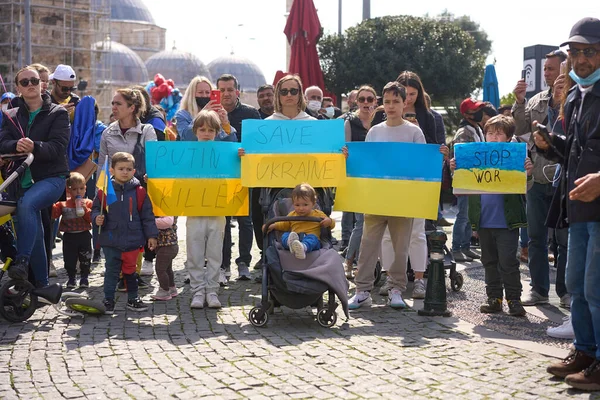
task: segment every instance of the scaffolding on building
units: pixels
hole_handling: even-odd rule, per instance
[[[110,55],[110,48],[106,49],[92,44],[106,40],[110,33],[111,0],[30,0],[31,28],[30,40],[32,62],[44,64],[52,70],[59,64],[72,65],[80,81],[86,81],[87,85],[79,85],[78,95],[91,95],[97,98],[103,97],[105,91],[110,91],[111,74],[110,61],[107,66],[106,60]],[[13,83],[15,73],[26,64],[25,0],[0,0],[0,72],[7,86],[7,90],[14,90]]]

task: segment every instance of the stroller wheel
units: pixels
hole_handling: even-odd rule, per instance
[[[463,285],[464,281],[463,275],[458,272],[454,275],[454,279],[451,279],[451,286],[452,290],[456,292],[460,291]]]
[[[376,286],[379,282],[381,280],[382,274],[382,269],[381,262],[379,261],[377,261],[374,273],[374,284],[372,285]]]
[[[334,311],[329,311],[328,307],[325,307],[318,311],[317,316],[317,321],[322,327],[329,328],[333,326],[334,326],[337,321],[337,313]]]
[[[0,289],[0,315],[7,320],[11,322],[23,322],[32,316],[36,309],[38,302],[37,297],[30,292],[35,288],[29,281],[24,281],[8,280]]]
[[[252,325],[256,327],[265,327],[268,321],[268,313],[262,310],[261,307],[253,307],[249,313],[249,320]]]

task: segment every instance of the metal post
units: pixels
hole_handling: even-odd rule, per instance
[[[363,20],[370,19],[370,0],[363,0]]]
[[[446,243],[447,237],[443,231],[437,231],[428,236],[431,243],[431,251],[426,292],[423,309],[418,310],[418,314],[424,316],[440,316],[447,317],[451,316],[451,312],[447,310],[446,287],[445,281],[444,258],[444,244]]]
[[[25,63],[28,65],[32,63],[31,38],[31,0],[24,0],[24,8],[25,19],[24,23],[25,33],[24,31],[25,37]]]
[[[341,36],[342,34],[342,0],[339,0],[338,3],[338,35]]]

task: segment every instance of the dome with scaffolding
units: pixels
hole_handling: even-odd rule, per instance
[[[230,74],[235,76],[238,81],[241,91],[256,92],[259,87],[266,84],[266,80],[262,72],[257,65],[248,59],[233,55],[218,58],[209,63],[208,67],[215,82],[222,74]]]
[[[209,70],[201,60],[193,54],[173,48],[172,50],[166,50],[158,53],[146,60],[146,65],[150,78],[153,79],[154,75],[158,73],[162,74],[165,78],[174,80],[176,86],[181,89],[185,89],[191,80],[198,75],[207,77],[210,81],[211,77]]]
[[[142,0],[113,0],[111,3],[111,20],[132,21],[146,22],[155,26],[155,22],[152,15]]]
[[[106,40],[93,44],[93,50],[97,51],[98,57],[94,60],[97,64],[97,75],[93,78],[99,83],[103,81],[112,86],[128,86],[134,84],[145,84],[148,80],[148,73],[145,65],[142,59],[132,50],[123,44],[114,41]]]

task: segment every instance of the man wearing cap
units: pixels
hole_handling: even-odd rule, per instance
[[[455,261],[462,262],[469,262],[481,257],[476,253],[470,249],[470,242],[472,234],[471,225],[468,218],[468,196],[457,196],[457,201],[458,213],[453,228],[453,236],[452,251]],[[463,116],[463,120],[460,123],[454,138],[453,143],[458,143],[481,142],[485,141],[483,133],[480,124],[483,120],[484,116],[483,108],[485,107],[485,103],[467,98],[460,104],[460,111]]]
[[[572,297],[571,306],[572,322],[575,334],[574,349],[569,356],[562,361],[549,366],[546,371],[558,377],[565,378],[565,382],[575,388],[583,390],[600,390],[600,289],[600,202],[600,20],[595,18],[584,18],[573,26],[569,40],[560,46],[568,45],[570,58],[573,68],[568,74],[576,84],[569,90],[564,109],[564,123],[566,136],[551,134],[548,143],[536,132],[534,138],[536,146],[548,159],[560,162],[562,166],[560,185],[553,199],[548,219],[560,227],[568,226],[569,236],[566,284]]]
[[[76,75],[71,66],[67,65],[59,64],[49,78],[53,83],[53,88],[51,94],[52,103],[62,105],[69,113],[71,121],[73,123],[75,107],[81,99],[75,94],[71,92],[74,88],[76,79]]]
[[[560,50],[555,50],[545,56],[544,71],[544,78],[549,89],[538,93],[526,102],[527,85],[524,79],[519,80],[513,92],[516,98],[512,111],[516,126],[515,134],[529,141],[528,146],[531,152],[531,157],[534,167],[532,176],[534,182],[532,188],[527,193],[527,204],[532,205],[527,208],[527,230],[529,238],[528,251],[528,263],[531,279],[531,292],[523,297],[522,304],[526,306],[548,303],[548,297],[550,286],[550,268],[548,258],[548,229],[545,223],[554,191],[552,182],[556,169],[556,164],[539,155],[535,148],[533,139],[529,134],[534,130],[531,124],[534,120],[548,126],[555,132],[562,133],[561,124],[557,120],[560,109],[560,97],[564,84],[564,77],[559,80],[561,62],[566,61],[566,54]],[[564,280],[565,274],[564,269],[566,260],[565,245],[557,247],[561,253],[558,258],[558,266],[556,282],[556,291],[561,301],[561,305],[568,308],[570,301]],[[564,232],[556,232],[564,236]]]

